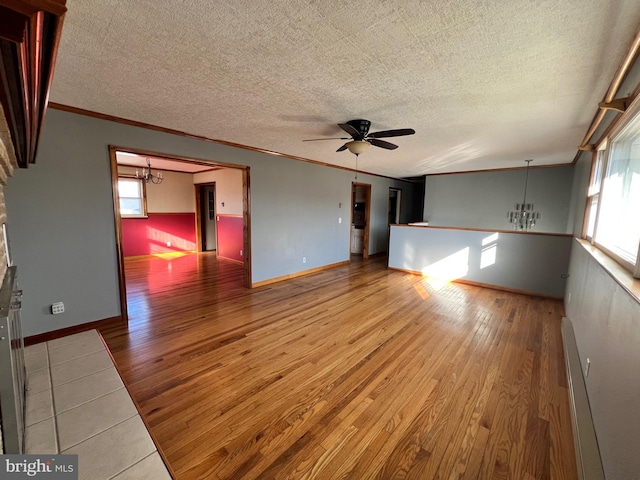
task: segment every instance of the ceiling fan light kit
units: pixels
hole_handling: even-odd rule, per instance
[[[343,124],[337,124],[340,128],[350,135],[352,140],[344,144],[336,150],[338,152],[348,150],[356,156],[362,153],[371,145],[390,150],[398,148],[395,144],[379,139],[384,138],[411,135],[415,134],[415,130],[411,129],[398,129],[381,131],[369,133],[371,121],[363,119],[357,119],[351,120]],[[309,139],[308,141],[326,140],[324,139]],[[337,139],[349,139],[347,138],[334,138]]]
[[[353,154],[358,155],[364,152],[370,145],[370,143],[366,141],[362,140],[353,140],[355,141],[348,142],[346,145],[348,150]]]

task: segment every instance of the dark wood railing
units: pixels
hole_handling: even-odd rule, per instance
[[[35,161],[39,136],[47,105],[64,15],[66,11],[66,0],[0,0],[0,102],[9,130],[18,166],[24,168]]]

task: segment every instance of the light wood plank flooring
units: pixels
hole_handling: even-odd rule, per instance
[[[387,270],[383,259],[355,262],[348,266],[252,290],[242,288],[242,266],[217,260],[213,254],[192,254],[179,257],[137,259],[126,262],[130,320],[129,327],[117,326],[101,330],[120,369],[179,479],[375,479],[576,479],[576,472],[560,328],[562,303],[464,285],[432,282],[420,277]]]

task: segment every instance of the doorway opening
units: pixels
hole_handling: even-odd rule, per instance
[[[402,190],[397,188],[390,187],[389,190],[388,213],[388,224],[391,225],[396,224],[400,224],[401,210]]]
[[[365,259],[369,257],[370,207],[371,209],[371,185],[362,183],[352,182],[351,209],[351,229],[350,252],[353,255],[361,255]]]
[[[231,260],[227,265],[240,264],[241,268],[235,267],[238,286],[251,287],[250,167],[176,156],[125,147],[109,146],[110,155],[121,312],[122,320],[128,322],[127,287],[125,275],[125,256],[155,259],[193,258],[215,249],[212,259]],[[137,192],[138,198],[122,191],[127,183],[131,184],[140,183],[138,187],[128,189]],[[144,175],[152,170],[157,181],[148,184]],[[226,197],[222,200],[216,187],[220,187]],[[233,193],[227,186],[233,177]],[[135,240],[123,242],[124,235]],[[210,228],[209,221],[214,221],[215,230]],[[220,239],[221,229],[225,235],[224,242]],[[157,192],[153,197],[149,195],[150,190]],[[224,178],[217,184],[216,177]],[[167,265],[170,270],[172,265],[167,260]],[[173,211],[171,205],[177,205]]]
[[[216,204],[216,183],[211,183],[195,185],[196,199],[196,220],[197,224],[196,234],[198,251],[205,252],[217,251]]]

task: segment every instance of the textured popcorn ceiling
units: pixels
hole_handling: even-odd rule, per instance
[[[397,177],[430,173],[524,166],[524,159],[534,158],[534,165],[570,163],[640,22],[639,0],[502,0],[470,1],[362,0],[357,2],[329,0],[235,0],[231,1],[121,0],[69,0],[51,97],[51,101],[156,125],[341,166],[354,167],[354,156],[348,152],[335,153],[342,141],[302,142],[303,139],[344,135],[335,124],[358,118],[370,119],[373,131],[394,128],[415,128],[417,135],[390,139],[401,147],[392,152],[371,146],[360,158],[359,167],[366,171]]]

